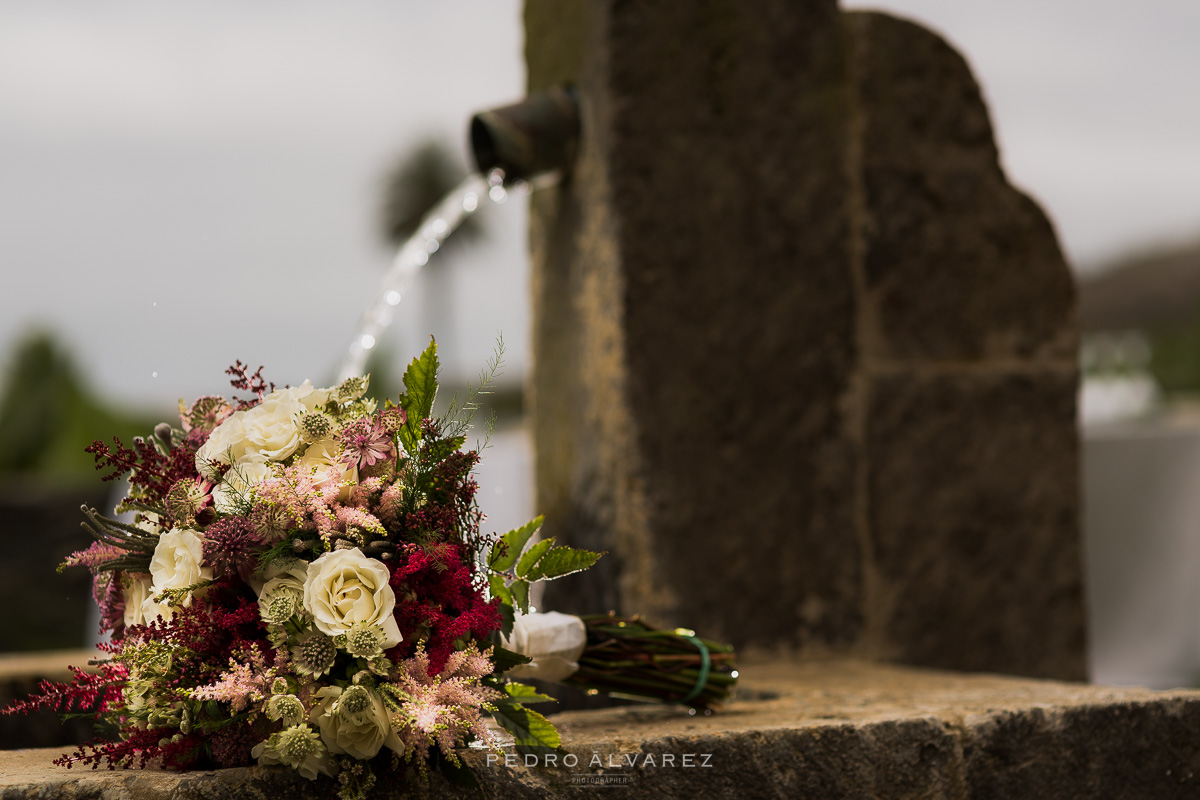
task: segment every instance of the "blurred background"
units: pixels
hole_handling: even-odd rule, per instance
[[[168,4],[128,0],[28,3],[0,0],[0,263],[5,313],[0,314],[0,534],[7,550],[44,545],[57,558],[76,547],[74,510],[80,502],[108,503],[82,448],[94,438],[130,437],[173,415],[177,399],[226,391],[225,367],[240,358],[278,383],[330,383],[399,240],[420,210],[466,173],[465,129],[471,113],[518,99],[524,84],[520,0],[331,4],[311,2]],[[1081,285],[1087,551],[1092,610],[1093,678],[1102,682],[1173,686],[1199,683],[1200,533],[1200,416],[1191,399],[1200,388],[1200,106],[1191,101],[1200,67],[1200,5],[1192,1],[893,0],[847,7],[885,10],[931,26],[967,56],[989,102],[1004,167],[1014,183],[1038,198],[1051,216]],[[377,391],[394,394],[404,364],[433,333],[440,343],[446,389],[461,387],[482,368],[502,332],[507,362],[495,398],[501,424],[480,475],[489,527],[504,530],[532,516],[529,446],[520,410],[529,338],[524,199],[485,207],[429,264],[376,348],[372,368]],[[23,631],[0,622],[0,652],[70,645],[85,635],[72,611],[58,623]],[[4,591],[22,558],[0,560],[0,598]],[[44,580],[48,596],[60,596],[69,578]],[[85,580],[69,591],[86,606]]]

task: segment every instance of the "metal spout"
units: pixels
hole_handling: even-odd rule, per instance
[[[472,117],[470,124],[471,149],[479,171],[485,175],[498,168],[502,170],[505,180],[530,180],[544,174],[566,170],[574,159],[580,131],[579,112],[576,91],[571,87],[560,87],[531,95],[518,103],[479,113]]]

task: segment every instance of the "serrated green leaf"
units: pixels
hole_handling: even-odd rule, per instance
[[[505,648],[499,645],[494,645],[490,659],[493,663],[494,673],[498,675],[518,665],[530,663],[533,660],[529,657]]]
[[[523,614],[528,613],[529,605],[529,583],[521,578],[512,582],[509,586],[512,593],[514,607],[520,610]]]
[[[528,574],[543,556],[554,544],[555,539],[552,537],[540,541],[530,546],[520,558],[515,569],[516,575],[521,578],[526,578]]]
[[[513,601],[512,594],[505,581],[502,575],[492,574],[488,577],[489,583],[489,588],[492,596],[500,599],[502,604],[512,607]]]
[[[406,412],[405,430],[410,435],[400,437],[406,449],[411,453],[416,451],[408,448],[410,443],[419,443],[421,439],[420,427],[423,420],[430,416],[438,388],[437,380],[439,369],[436,340],[431,336],[430,343],[423,353],[411,362],[403,376],[406,393],[400,397],[400,404]]]
[[[542,755],[557,751],[561,744],[561,738],[551,722],[538,712],[525,708],[507,697],[496,701],[493,716],[502,727],[514,736],[516,746],[519,752]]]
[[[501,623],[500,632],[501,636],[506,638],[511,636],[515,622],[515,610],[512,604],[500,603],[499,608],[501,619]]]
[[[595,552],[564,546],[553,548],[546,552],[528,572],[525,577],[530,581],[548,580],[557,578],[587,569],[596,563],[603,553]]]
[[[512,568],[531,537],[542,525],[544,517],[540,516],[524,525],[505,534],[493,544],[488,559],[488,567],[498,572],[502,572]]]
[[[541,693],[535,687],[525,684],[511,681],[504,685],[504,689],[508,696],[521,703],[533,703],[558,702],[557,698]]]

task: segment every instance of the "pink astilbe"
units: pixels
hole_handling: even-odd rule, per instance
[[[396,454],[394,436],[382,419],[368,417],[357,420],[343,428],[339,436],[344,448],[342,460],[349,465],[356,465],[361,468],[372,466],[377,462],[395,458]]]
[[[65,559],[59,567],[60,572],[68,567],[83,566],[90,569],[117,558],[127,555],[127,551],[113,544],[97,541],[93,541],[89,547],[73,553]]]
[[[286,654],[275,650],[273,663],[268,666],[267,659],[257,643],[251,643],[238,654],[230,658],[229,667],[215,683],[194,689],[191,693],[196,700],[215,700],[229,703],[234,713],[244,711],[251,703],[258,704],[267,699],[271,693],[270,686],[286,663]]]
[[[457,763],[455,749],[463,740],[474,737],[493,748],[497,743],[483,721],[488,704],[502,696],[501,692],[479,683],[479,679],[492,671],[493,667],[486,654],[481,653],[472,642],[467,649],[457,652],[447,660],[444,671],[431,676],[429,658],[421,645],[413,656],[398,664],[398,677],[382,688],[399,701],[400,710],[392,714],[392,725],[405,749],[405,758],[417,757],[422,763],[428,756],[430,748],[436,745],[447,759]]]
[[[330,506],[336,502],[340,487],[336,485],[321,485],[316,481],[314,473],[299,465],[293,465],[282,470],[280,476],[268,478],[257,485],[255,507],[250,516],[257,526],[287,524],[289,528],[310,532],[315,531],[332,530],[337,517]]]
[[[386,536],[386,531],[381,522],[374,516],[363,509],[348,505],[336,504],[334,510],[338,526],[342,532],[348,533],[355,529],[372,533],[378,536]]]
[[[399,526],[403,511],[404,488],[402,483],[398,481],[389,486],[383,491],[375,508],[375,515],[387,526],[394,529]]]

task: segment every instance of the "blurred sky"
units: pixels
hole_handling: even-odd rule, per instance
[[[59,331],[91,382],[109,398],[162,408],[177,398],[226,391],[223,369],[236,358],[259,365],[278,383],[329,380],[389,257],[375,232],[380,182],[387,165],[425,135],[441,136],[462,151],[470,113],[518,98],[523,82],[519,4],[516,0],[444,0],[434,3],[209,0],[203,3],[61,0],[32,3],[0,0],[0,266],[4,279],[0,359],[31,324]],[[1009,176],[1046,205],[1074,262],[1082,269],[1157,241],[1200,236],[1200,105],[1194,101],[1200,60],[1200,3],[1195,0],[1008,0],[897,0],[867,5],[922,20],[964,51],[985,89]],[[438,331],[450,373],[468,377],[482,366],[500,329],[509,345],[509,378],[518,379],[527,365],[527,313],[523,202],[481,211],[492,238],[459,257],[444,279],[456,300],[454,320],[432,320],[419,286],[384,346],[409,354],[428,331]]]

